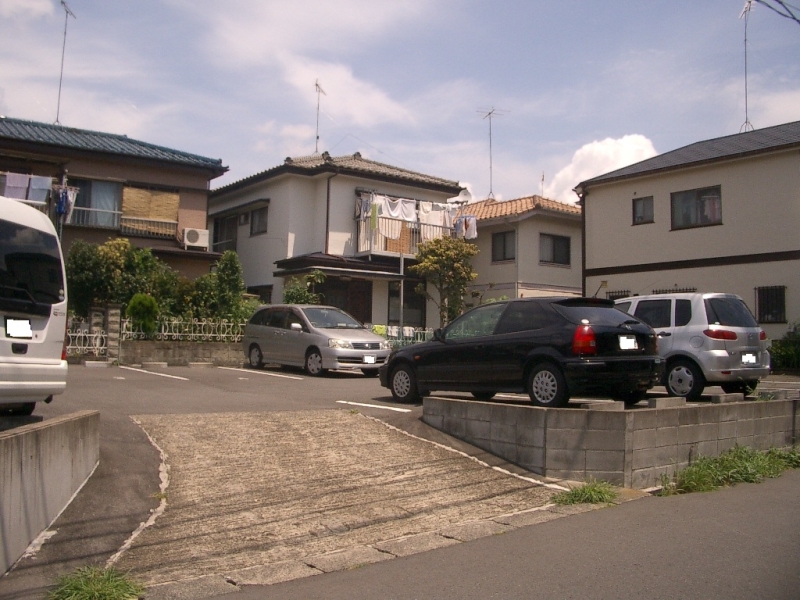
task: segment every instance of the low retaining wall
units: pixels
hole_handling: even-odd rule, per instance
[[[99,462],[99,411],[82,411],[0,433],[0,573],[5,573],[25,551],[32,541],[53,522],[84,483]]]
[[[763,450],[773,447],[785,447],[796,443],[800,418],[797,399],[787,399],[665,408],[637,408],[633,410],[592,410],[590,404],[585,408],[548,409],[530,406],[435,398],[424,398],[423,421],[436,428],[543,476],[574,480],[599,479],[627,487],[646,488],[659,484],[661,473],[673,474],[699,456],[717,456],[737,444]]]
[[[156,341],[136,340],[127,340],[120,343],[118,360],[120,364],[140,364],[144,362],[165,362],[171,366],[186,366],[192,363],[206,362],[222,366],[241,366],[245,361],[245,357],[241,343],[225,342]]]

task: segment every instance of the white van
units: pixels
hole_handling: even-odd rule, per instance
[[[37,401],[51,402],[53,395],[65,392],[67,373],[66,348],[67,303],[65,270],[59,239],[52,223],[43,213],[17,200],[0,196],[0,415],[24,416],[32,413]]]

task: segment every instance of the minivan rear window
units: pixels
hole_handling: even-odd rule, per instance
[[[51,306],[64,301],[65,297],[63,274],[59,249],[59,242],[55,236],[38,230],[0,219],[0,309],[17,312],[46,316],[50,314]]]
[[[720,297],[716,298],[705,298],[705,305],[707,317],[709,324],[713,324],[734,327],[758,327],[757,323],[745,304],[737,298],[731,298]]]
[[[610,326],[617,326],[626,322],[631,323],[631,322],[638,323],[638,320],[634,320],[630,315],[617,308],[612,306],[578,305],[565,305],[562,303],[554,303],[550,305],[572,323],[579,324],[585,319],[590,323],[588,324]]]

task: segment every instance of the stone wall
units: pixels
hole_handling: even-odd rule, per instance
[[[211,363],[218,366],[242,366],[245,362],[245,355],[240,342],[207,342],[124,340],[119,345],[118,363],[123,365],[140,364],[147,362],[164,362],[171,366],[186,366],[192,363]]]
[[[644,488],[658,485],[662,473],[671,474],[684,467],[699,456],[717,456],[737,444],[763,450],[773,447],[785,447],[796,443],[800,418],[797,398],[658,408],[637,408],[633,410],[612,410],[623,405],[587,404],[585,408],[548,409],[530,406],[438,398],[424,398],[423,421],[436,428],[543,476],[575,480],[599,479],[627,487]]]

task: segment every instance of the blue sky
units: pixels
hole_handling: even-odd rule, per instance
[[[571,189],[582,180],[700,140],[738,133],[745,120],[744,67],[744,20],[739,18],[745,0],[599,1],[551,0],[284,0],[138,0],[134,1],[66,0],[76,19],[69,18],[59,122],[67,126],[110,132],[222,160],[231,171],[211,184],[215,188],[282,163],[285,157],[314,153],[318,79],[322,87],[319,150],[338,155],[360,152],[367,158],[462,182],[478,200],[489,194],[489,123],[483,114],[493,107],[499,112],[492,122],[492,191],[498,200],[538,194],[568,202],[577,200]],[[0,0],[0,116],[55,122],[65,13],[57,0]],[[800,120],[800,26],[755,3],[748,25],[749,121],[757,128]]]

